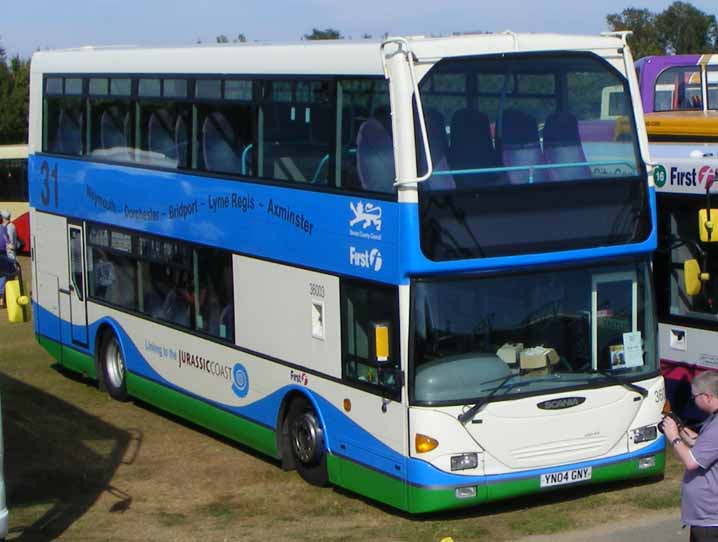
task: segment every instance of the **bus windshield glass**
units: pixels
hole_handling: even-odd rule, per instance
[[[412,400],[418,404],[463,404],[528,394],[553,392],[594,385],[599,386],[620,382],[626,383],[654,374],[656,370],[655,320],[648,264],[643,261],[616,265],[584,267],[478,278],[423,280],[415,281],[413,304],[414,339]]]
[[[534,55],[504,55],[500,57],[466,57],[439,61],[420,82],[420,93],[433,174],[420,185],[422,250],[431,260],[448,260],[555,251],[639,242],[646,238],[650,228],[644,167],[638,152],[636,128],[627,80],[606,62],[589,52]],[[417,171],[420,176],[429,170],[418,117],[416,124]],[[614,115],[602,114],[603,103],[610,93]]]

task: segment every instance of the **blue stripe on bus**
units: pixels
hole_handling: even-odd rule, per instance
[[[30,159],[28,176],[30,205],[38,210],[218,247],[236,252],[321,270],[394,284],[406,282],[401,276],[398,257],[399,235],[399,203],[309,190],[295,190],[273,185],[195,176],[179,173],[33,155]],[[56,166],[58,170],[57,189],[50,174]]]
[[[39,210],[219,247],[244,254],[306,267],[393,284],[408,284],[408,276],[539,265],[650,253],[656,248],[655,190],[651,188],[649,194],[653,225],[649,238],[637,244],[599,247],[542,254],[432,262],[423,255],[420,245],[418,205],[306,190],[294,190],[272,185],[193,176],[187,174],[32,155],[29,161],[29,196],[31,206]],[[59,171],[57,194],[47,175],[56,165]],[[47,160],[50,169],[40,167]]]

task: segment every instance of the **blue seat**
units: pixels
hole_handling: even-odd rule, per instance
[[[422,189],[434,190],[453,189],[456,185],[452,174],[437,175],[437,172],[446,172],[450,170],[448,157],[449,149],[446,127],[443,115],[435,109],[428,108],[424,112],[424,117],[434,173],[428,180],[421,184]],[[424,150],[424,146],[420,136],[417,118],[417,152],[419,169],[418,174],[423,175],[427,169],[427,162]]]
[[[165,109],[161,109],[152,113],[148,122],[148,149],[161,157],[174,162],[176,167],[177,159],[177,150],[175,142],[175,119],[173,114]]]
[[[61,109],[59,115],[54,145],[51,151],[69,155],[82,155],[82,127],[84,115],[80,112],[73,111],[69,109]]]
[[[127,133],[129,118],[129,113],[123,113],[116,107],[111,107],[102,112],[100,123],[100,145],[102,149],[106,149],[127,148],[128,135]]]
[[[556,112],[547,117],[543,132],[543,150],[546,162],[550,164],[581,163],[586,161],[580,138],[577,120],[572,114],[565,112]],[[557,181],[591,178],[590,168],[586,166],[576,166],[551,169],[549,171],[549,179]]]
[[[545,162],[539,139],[537,122],[531,115],[519,110],[508,110],[503,113],[502,128],[502,156],[504,165],[508,167],[513,166],[520,166],[543,165]],[[507,177],[512,184],[521,184],[531,182],[544,182],[548,177],[544,169],[534,170],[532,177],[528,168],[519,170],[507,172]]]
[[[494,168],[500,166],[498,156],[494,148],[489,119],[487,115],[473,108],[464,108],[456,111],[452,116],[450,136],[449,161],[452,170]],[[494,172],[490,174],[471,174],[455,175],[454,179],[457,185],[461,187],[495,184],[500,180],[500,176]]]
[[[114,160],[130,161],[132,157],[129,145],[129,131],[130,117],[129,112],[123,112],[119,107],[113,106],[106,109],[102,114],[100,118],[100,149],[108,152],[102,154]]]
[[[239,142],[234,130],[223,113],[215,111],[209,114],[204,120],[201,132],[202,146],[205,170],[213,172],[241,173],[241,152]]]
[[[189,167],[188,157],[189,141],[190,138],[187,123],[182,115],[178,115],[175,123],[174,132],[174,137],[178,167]]]
[[[366,190],[389,193],[393,191],[393,184],[395,177],[395,169],[392,140],[384,126],[377,119],[371,118],[360,125],[357,137],[357,169],[362,188]]]

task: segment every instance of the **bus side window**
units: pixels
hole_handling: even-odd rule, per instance
[[[227,252],[215,249],[205,248],[196,248],[198,274],[197,279],[197,291],[194,296],[196,302],[195,329],[227,341],[234,341],[234,304],[231,254]]]
[[[326,81],[273,81],[265,83],[265,99],[262,105],[261,122],[262,148],[260,176],[296,182],[324,185],[328,184],[332,174],[329,157],[331,150],[330,139],[333,132],[332,117],[330,106],[331,85]]]
[[[347,281],[342,284],[342,307],[343,353],[342,374],[344,379],[356,382],[368,387],[375,387],[378,393],[388,393],[393,396],[398,396],[400,388],[398,376],[400,361],[397,338],[398,330],[397,308],[398,304],[396,288],[373,284]],[[378,323],[389,328],[388,357],[377,362],[376,352],[372,352],[372,348],[377,348],[373,339],[375,327]]]

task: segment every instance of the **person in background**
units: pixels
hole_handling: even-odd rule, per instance
[[[697,407],[708,414],[699,434],[685,427],[679,427],[673,418],[666,416],[663,422],[664,433],[677,457],[684,465],[685,471],[681,487],[681,512],[683,524],[690,526],[690,542],[718,542],[718,415],[718,371],[706,371],[696,376],[692,382],[692,397]]]
[[[3,234],[5,235],[6,250],[6,254],[10,259],[14,260],[16,259],[17,237],[16,227],[11,221],[11,212],[4,210],[0,211],[0,215],[2,219]]]
[[[10,233],[5,223],[12,225],[12,232],[14,232],[14,226],[9,222],[10,218],[10,213],[3,209],[0,213],[0,308],[5,307],[5,285],[7,280],[11,275],[10,270],[14,270],[15,252],[14,245],[11,245]]]

